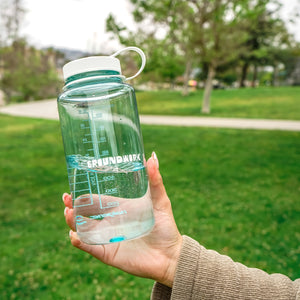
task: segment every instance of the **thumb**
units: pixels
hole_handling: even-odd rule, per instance
[[[169,209],[171,208],[171,204],[167,194],[164,186],[162,177],[159,171],[158,166],[159,166],[157,157],[155,153],[156,152],[153,152],[151,157],[148,159],[147,164],[147,168],[148,172],[149,180],[151,195],[152,200],[154,209],[161,210]]]

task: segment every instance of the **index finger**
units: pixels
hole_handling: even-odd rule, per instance
[[[66,207],[71,208],[73,208],[72,200],[72,196],[70,194],[66,193],[64,193],[62,197],[64,203]]]

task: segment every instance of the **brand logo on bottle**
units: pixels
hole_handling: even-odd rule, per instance
[[[87,161],[87,167],[91,169],[94,168],[111,165],[123,163],[127,163],[132,162],[142,161],[141,158],[141,154],[128,154],[130,155],[116,156],[108,157],[97,159],[95,159]]]

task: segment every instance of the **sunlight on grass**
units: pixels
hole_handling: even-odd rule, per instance
[[[257,118],[300,120],[300,87],[284,87],[270,88],[266,87],[264,88],[233,89],[223,90],[213,90],[211,98],[211,112],[208,116],[218,117]],[[192,92],[187,96],[182,96],[180,92],[163,90],[161,91],[138,92],[137,97],[140,114],[178,115],[182,115],[201,116],[201,110],[203,91]]]
[[[300,253],[300,218],[299,186],[300,176],[300,132],[291,132],[168,127],[160,126],[142,126],[147,158],[154,149],[158,156],[161,170],[168,193],[172,202],[175,218],[181,233],[191,236],[208,248],[216,250],[252,267],[262,268],[270,273],[277,272],[283,273],[294,279],[300,277],[298,265]],[[0,265],[0,299],[149,299],[153,281],[137,278],[110,267],[106,266],[71,246],[68,237],[68,229],[63,216],[62,193],[69,190],[59,125],[57,121],[17,118],[0,115],[0,162],[2,178],[0,182],[1,204]]]

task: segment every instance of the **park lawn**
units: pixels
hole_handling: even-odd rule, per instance
[[[283,119],[296,120],[300,120],[300,87],[261,87],[256,88],[213,90],[211,97],[211,113],[207,116],[216,117],[243,118]],[[140,114],[196,116],[204,116],[201,112],[203,90],[192,92],[187,96],[182,96],[180,91],[174,91],[163,90],[159,91],[141,91],[137,93],[137,98]]]
[[[144,141],[147,158],[154,149],[158,156],[161,170],[168,193],[171,199],[176,221],[181,232],[198,240],[206,247],[230,256],[235,260],[252,267],[261,268],[270,273],[276,272],[283,273],[294,279],[300,277],[299,263],[300,259],[300,189],[300,132],[292,132],[170,127],[156,126],[142,126]],[[135,277],[104,265],[88,255],[72,247],[68,238],[68,228],[64,221],[61,194],[68,190],[67,175],[58,121],[11,117],[0,115],[0,155],[1,177],[0,185],[1,203],[0,218],[1,222],[0,245],[0,299],[149,299],[153,281]]]

